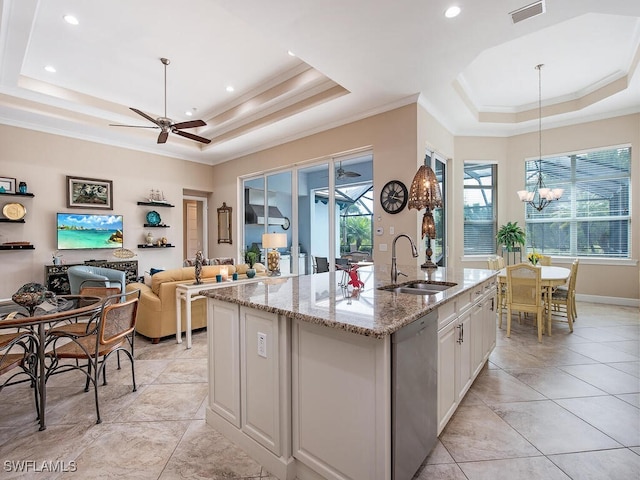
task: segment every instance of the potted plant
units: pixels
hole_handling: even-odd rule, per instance
[[[246,273],[246,274],[248,278],[252,278],[256,275],[256,270],[254,268],[254,264],[256,263],[257,257],[257,253],[252,251],[248,251],[245,255],[246,260],[249,266],[249,268]]]
[[[525,246],[525,237],[526,235],[523,229],[515,222],[507,222],[507,224],[501,226],[496,235],[496,238],[499,244],[503,245],[508,252],[518,251],[520,249],[515,246]]]

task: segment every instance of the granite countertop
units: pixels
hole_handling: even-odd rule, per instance
[[[478,284],[496,276],[497,272],[484,269],[465,269],[439,268],[430,272],[414,266],[398,266],[399,270],[406,273],[408,277],[400,277],[398,284],[413,280],[430,280],[438,282],[450,282],[458,284],[436,295],[416,295],[377,290],[377,287],[390,284],[390,265],[377,265],[359,268],[361,281],[366,285],[354,296],[352,287],[342,287],[343,276],[342,272],[286,277],[268,277],[254,283],[234,285],[200,292],[205,296],[283,315],[300,320],[323,325],[362,335],[383,338],[389,335]]]

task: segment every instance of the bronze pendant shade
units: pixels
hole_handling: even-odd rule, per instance
[[[442,207],[442,200],[438,181],[432,169],[426,165],[422,165],[416,173],[412,182],[409,194],[408,208],[420,210],[427,207],[431,210],[435,208]]]

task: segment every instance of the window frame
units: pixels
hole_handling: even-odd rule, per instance
[[[569,175],[565,178],[558,178],[551,186],[548,181],[546,186],[554,188],[558,186],[565,189],[563,197],[559,200],[552,202],[556,207],[551,209],[547,206],[540,213],[525,203],[523,206],[525,210],[526,251],[530,252],[534,250],[540,253],[550,254],[559,258],[580,258],[586,260],[590,263],[625,263],[632,259],[632,245],[633,239],[631,225],[632,211],[632,144],[621,144],[548,155],[540,159],[525,159],[525,179],[532,163],[539,162],[544,175],[546,161],[548,171],[550,162],[556,162],[560,159],[569,158]],[[590,181],[620,179],[625,180],[628,189],[627,196],[626,214],[602,215],[597,216],[581,215],[581,207],[586,200],[578,198],[578,194],[588,175]],[[584,223],[605,222],[621,222],[627,222],[626,229],[627,236],[626,243],[626,254],[617,255],[599,254],[586,255],[581,250],[578,238],[578,231]],[[615,175],[606,175],[594,176],[598,172],[576,175],[581,156],[586,156],[593,153],[621,150],[629,149],[629,167],[628,172]],[[552,248],[541,243],[532,230],[532,226],[558,223],[559,221],[569,225],[569,252],[553,253]],[[563,211],[571,214],[562,216],[553,215],[557,210],[558,205],[570,203],[568,207],[564,207]],[[527,189],[531,188],[531,184],[527,184]]]
[[[463,252],[464,258],[472,258],[485,257],[497,254],[497,243],[494,236],[497,234],[498,222],[498,163],[493,161],[466,160],[463,166]],[[493,219],[484,221],[474,221],[473,224],[491,224],[492,228],[492,238],[490,251],[479,253],[468,253],[466,249],[464,240],[467,225],[472,223],[466,220],[466,214],[465,209],[467,208],[465,196],[467,190],[481,190],[491,188],[492,202],[491,201]],[[468,167],[487,168],[491,168],[491,185],[466,185],[465,182]]]

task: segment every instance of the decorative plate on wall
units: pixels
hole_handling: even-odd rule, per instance
[[[146,217],[148,224],[153,225],[159,225],[161,222],[161,218],[158,212],[154,211],[151,211],[147,213]]]
[[[5,217],[11,220],[19,220],[23,218],[26,214],[26,209],[22,204],[18,203],[9,203],[4,206],[2,212]]]

